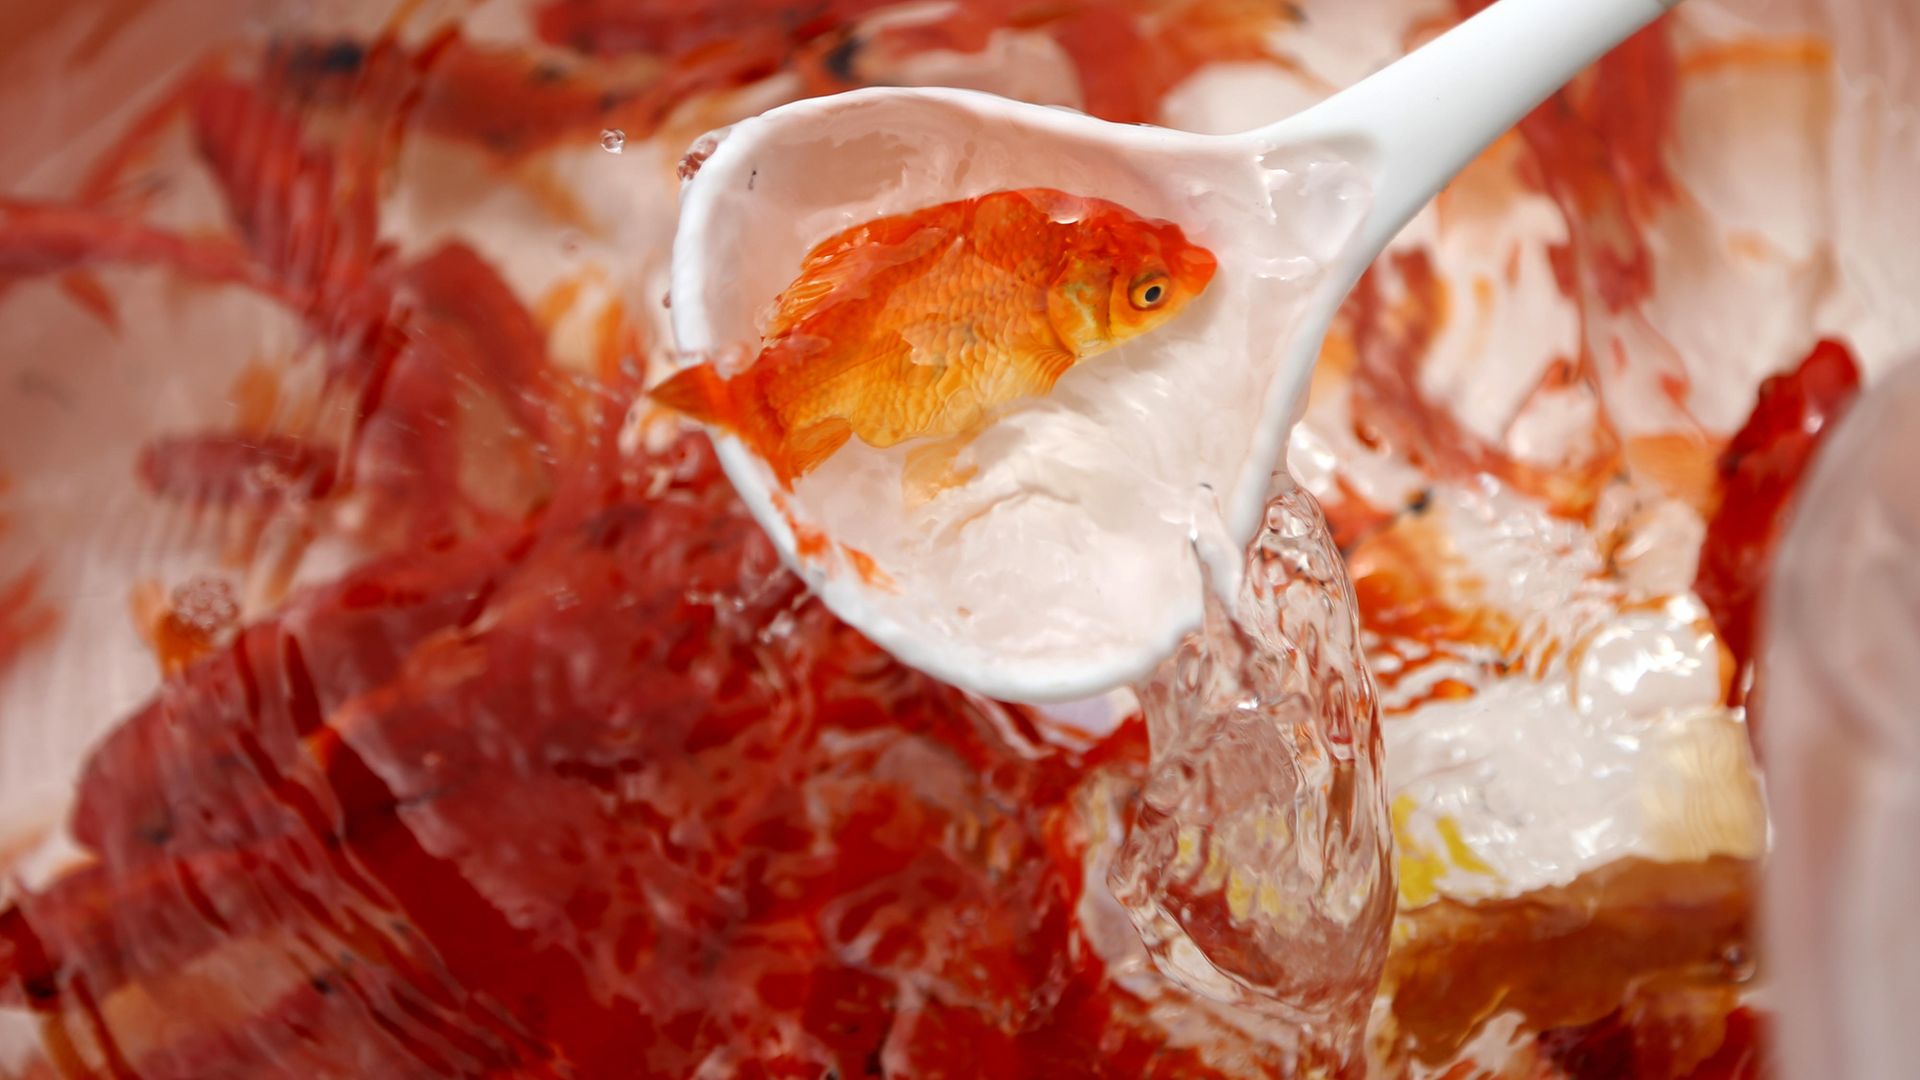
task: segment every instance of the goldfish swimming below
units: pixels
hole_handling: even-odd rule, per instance
[[[1047,393],[1071,366],[1165,324],[1204,290],[1216,270],[1216,259],[1169,222],[1147,220],[1112,202],[1045,189],[1024,189],[956,201],[851,227],[817,245],[805,258],[800,274],[776,300],[757,358],[730,378],[709,363],[681,371],[651,391],[656,402],[736,435],[768,463],[784,487],[810,472],[853,437],[879,449],[930,436],[965,440],[992,420],[998,406]]]

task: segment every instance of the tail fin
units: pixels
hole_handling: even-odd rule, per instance
[[[658,403],[695,421],[726,431],[740,439],[769,465],[784,488],[791,490],[793,480],[800,474],[789,461],[781,424],[762,399],[747,375],[724,378],[710,362],[679,371],[647,393]]]
[[[741,440],[769,466],[784,489],[791,491],[794,480],[807,474],[849,440],[853,430],[847,419],[833,415],[790,431],[768,403],[753,371],[729,379],[719,374],[714,365],[707,363],[679,371],[647,393],[657,403],[703,424],[723,429]]]
[[[731,384],[709,364],[701,364],[681,371],[647,392],[649,396],[663,406],[699,422],[737,432],[738,423]]]

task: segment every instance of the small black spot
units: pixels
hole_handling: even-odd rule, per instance
[[[363,44],[350,40],[342,40],[312,50],[304,57],[305,65],[318,74],[344,75],[358,73],[365,64],[367,52]]]
[[[44,397],[64,409],[71,411],[75,408],[74,396],[71,390],[53,377],[43,372],[29,369],[21,372],[15,380],[17,390],[23,394]]]
[[[568,71],[563,65],[548,61],[537,64],[531,72],[530,81],[537,85],[550,85],[564,81],[568,76]]]
[[[1432,489],[1424,489],[1407,502],[1406,507],[1407,512],[1417,515],[1423,514],[1430,508],[1432,500]]]
[[[863,42],[856,36],[849,34],[830,49],[824,56],[822,62],[827,72],[839,81],[846,83],[857,83],[859,79],[854,67],[856,59],[863,46]]]
[[[35,976],[23,982],[23,988],[28,997],[37,1001],[49,1001],[57,997],[60,992],[56,981],[52,974],[48,973]]]
[[[757,169],[751,171],[747,188],[750,191],[754,189],[757,178]]]
[[[156,820],[143,821],[136,825],[134,831],[136,837],[146,844],[156,847],[163,847],[173,838],[175,830],[173,820],[170,815],[164,815]]]
[[[310,985],[314,991],[322,995],[331,995],[334,990],[333,984],[323,976],[315,976],[310,979]]]

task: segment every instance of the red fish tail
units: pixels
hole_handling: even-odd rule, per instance
[[[678,372],[648,392],[655,402],[705,425],[720,428],[741,439],[771,466],[783,485],[790,488],[792,480],[804,470],[795,470],[785,451],[784,427],[765,401],[751,372],[730,378],[722,376],[712,364],[702,364]]]
[[[712,364],[702,364],[678,372],[647,392],[649,396],[661,405],[701,423],[733,430],[737,429],[735,395],[732,381],[720,376]]]

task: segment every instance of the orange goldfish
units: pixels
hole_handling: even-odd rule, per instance
[[[1205,289],[1216,269],[1216,259],[1171,223],[1147,220],[1110,201],[1028,188],[956,201],[855,226],[820,243],[805,258],[800,274],[776,300],[757,358],[730,378],[708,363],[681,371],[650,392],[655,401],[702,422],[732,432],[763,458],[786,487],[818,466],[854,436],[880,449],[925,437],[965,438],[985,426],[1001,404],[1046,394],[1071,366],[1167,323]]]

